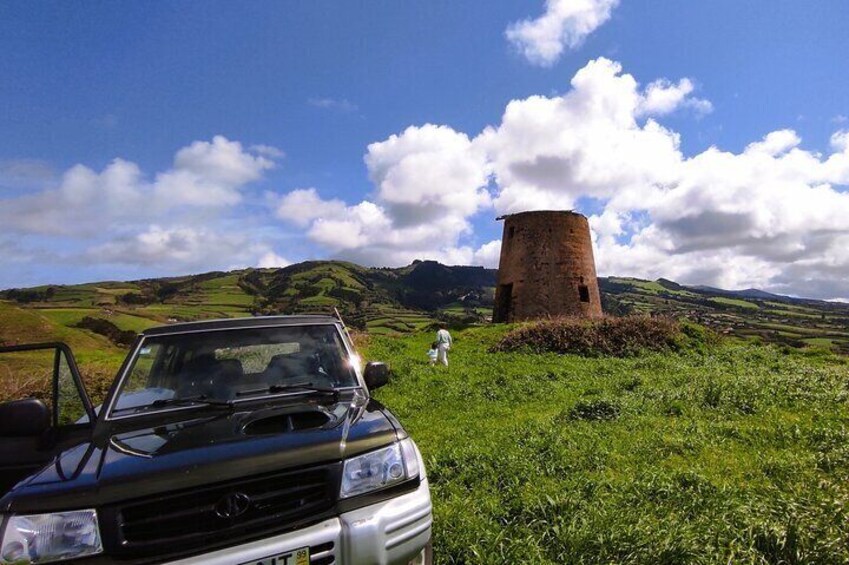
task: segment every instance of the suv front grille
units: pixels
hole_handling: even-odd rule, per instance
[[[238,538],[271,530],[280,531],[304,522],[330,509],[334,504],[338,481],[333,465],[245,479],[172,494],[154,499],[127,504],[118,509],[117,518],[121,550],[146,552],[161,547],[173,550],[175,542],[179,542],[179,547],[219,545]]]

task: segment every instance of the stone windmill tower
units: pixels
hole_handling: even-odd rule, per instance
[[[564,316],[601,317],[602,312],[588,221],[585,216],[571,211],[535,211],[507,215],[497,219],[504,220],[504,226],[493,317],[493,322],[508,322]]]

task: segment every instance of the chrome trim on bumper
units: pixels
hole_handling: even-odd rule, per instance
[[[312,547],[328,543],[334,544],[332,550],[311,555],[311,561],[329,554],[333,555],[337,564],[341,563],[340,558],[340,543],[341,527],[338,518],[332,518],[302,529],[252,542],[186,558],[181,560],[169,562],[173,565],[187,565],[201,563],[205,565],[234,565],[259,560],[302,547]]]
[[[419,553],[431,538],[432,509],[427,479],[423,479],[417,490],[384,502],[351,511],[340,516],[344,533],[343,552],[344,564],[357,564],[388,565],[405,564]]]

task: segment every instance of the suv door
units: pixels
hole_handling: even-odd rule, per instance
[[[20,480],[48,463],[56,453],[90,436],[95,414],[81,378],[71,350],[63,342],[0,347],[0,384],[5,401],[0,406],[0,495],[6,492]]]

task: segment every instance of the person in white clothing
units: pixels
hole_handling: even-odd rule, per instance
[[[437,349],[437,361],[448,367],[448,362],[447,353],[453,343],[453,339],[447,330],[445,324],[440,324],[436,337]]]

